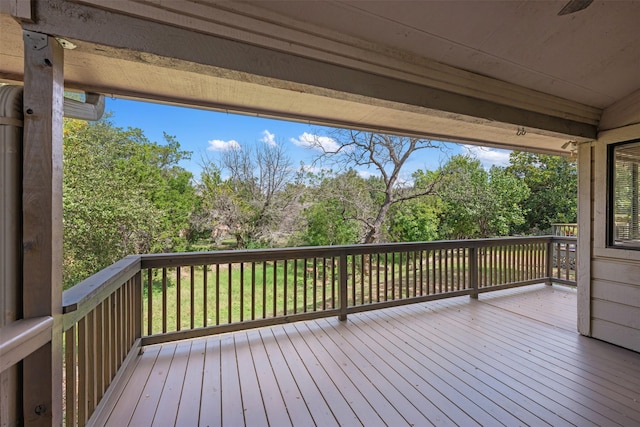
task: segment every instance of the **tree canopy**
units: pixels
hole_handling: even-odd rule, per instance
[[[179,161],[191,154],[180,150],[179,142],[165,134],[165,145],[149,141],[139,129],[124,129],[113,126],[108,120],[90,123],[74,120],[65,120],[64,129],[63,191],[64,267],[65,283],[74,283],[129,254],[138,253],[187,250],[186,236],[189,226],[189,217],[195,205],[195,192],[191,184],[191,173],[178,166]]]
[[[294,194],[287,190],[294,182],[295,175],[291,167],[291,161],[280,146],[264,144],[249,148],[236,147],[222,152],[218,164],[208,158],[203,167],[199,192],[202,199],[201,209],[202,226],[215,230],[222,230],[234,236],[238,248],[261,246],[271,246],[278,225],[283,219],[283,214],[295,198]]]
[[[551,223],[573,223],[577,221],[577,167],[576,162],[564,157],[514,151],[510,156],[510,164],[506,169],[508,173],[523,181],[530,190],[528,196],[523,200],[522,205],[525,215],[525,221],[514,230],[521,233],[537,233],[550,231]]]
[[[319,159],[327,162],[313,172],[307,167],[294,168],[282,147],[275,143],[236,147],[204,162],[201,176],[197,181],[179,163],[190,156],[174,137],[165,134],[163,143],[149,141],[140,129],[116,127],[108,119],[90,123],[66,119],[64,130],[64,278],[68,287],[130,253],[164,252],[217,249],[223,243],[239,248],[311,245],[333,245],[393,241],[418,241],[473,238],[535,233],[548,229],[551,222],[573,222],[576,218],[576,164],[564,158],[527,153],[512,152],[509,166],[485,169],[479,160],[468,155],[453,156],[437,170],[417,170],[407,179],[402,172],[410,156],[424,149],[438,149],[430,141],[411,138],[342,130],[333,151],[323,151]]]
[[[317,140],[314,145],[322,150],[322,154],[318,157],[317,161],[326,161],[340,171],[344,171],[361,168],[373,171],[374,178],[370,179],[369,191],[373,193],[372,197],[376,200],[370,216],[361,215],[352,219],[361,221],[365,231],[361,243],[373,243],[381,240],[383,233],[383,225],[387,219],[388,210],[395,204],[428,195],[433,191],[434,182],[423,182],[424,186],[416,185],[407,185],[402,179],[402,173],[409,159],[419,151],[439,147],[431,141],[421,138],[394,135],[350,130],[340,130],[335,132],[333,136],[337,144],[335,149],[327,149],[321,140]]]
[[[438,195],[442,200],[443,207],[440,216],[440,237],[448,239],[481,238],[493,236],[508,235],[511,229],[525,223],[524,212],[521,203],[529,194],[529,190],[523,181],[507,173],[504,168],[493,167],[487,172],[482,166],[479,160],[463,155],[453,156],[439,171],[444,176],[438,187]]]

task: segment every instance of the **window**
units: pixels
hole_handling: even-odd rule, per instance
[[[636,140],[609,146],[608,157],[609,161],[608,174],[609,182],[608,187],[609,191],[608,210],[608,246],[636,249],[640,250],[640,166],[640,140]]]

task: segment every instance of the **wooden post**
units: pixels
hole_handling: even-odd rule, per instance
[[[62,156],[64,84],[63,77],[63,49],[55,38],[42,34],[24,31],[24,89],[23,110],[24,114],[23,206],[23,313],[25,318],[41,316],[53,316],[54,322],[51,341],[23,361],[23,397],[24,423],[28,426],[62,425],[62,326],[61,321],[62,301]]]
[[[134,339],[141,338],[143,325],[143,313],[142,284],[142,275],[141,270],[136,273],[134,280],[134,312],[133,316],[134,328]],[[193,298],[193,266],[190,271],[192,276],[191,281],[191,298]],[[193,303],[191,304],[191,315],[193,319]],[[191,322],[191,326],[193,329],[193,320]]]
[[[469,250],[469,276],[470,286],[472,290],[470,297],[474,299],[478,299],[478,282],[479,278],[478,261],[478,251],[476,247],[470,247]]]
[[[347,285],[348,280],[347,273],[347,256],[344,252],[340,254],[339,261],[339,279],[340,301],[340,308],[339,321],[346,321],[347,319],[348,294]]]
[[[591,143],[578,145],[578,227],[576,267],[577,297],[577,329],[582,335],[591,336],[591,314],[592,310],[591,289],[591,269],[593,245],[592,240],[594,232],[592,222],[594,217],[593,204],[594,190],[592,180],[594,172],[592,162],[594,153]],[[603,147],[601,152],[607,152]]]
[[[546,279],[545,283],[548,285],[552,285],[553,271],[553,267],[554,261],[553,263],[554,243],[555,245],[553,238],[551,238],[547,244],[546,272]],[[557,256],[560,257],[559,250]]]

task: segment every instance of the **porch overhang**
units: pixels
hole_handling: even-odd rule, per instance
[[[359,2],[305,2],[305,7],[284,2],[221,3],[217,2],[170,2],[34,0],[5,5],[5,14],[0,16],[0,80],[19,81],[23,79],[22,29],[53,35],[73,43],[75,49],[65,51],[65,86],[69,89],[103,93],[107,95],[322,124],[421,136],[428,138],[553,153],[569,153],[568,141],[583,142],[595,139],[605,112],[608,126],[620,126],[619,116],[627,124],[640,121],[634,109],[628,107],[638,97],[640,53],[633,29],[640,15],[639,4],[621,3],[614,7],[599,3],[565,21],[555,13],[562,2],[519,2],[519,7],[497,2],[481,7],[467,2],[466,10],[446,2],[402,3],[394,10],[379,10],[381,5]],[[556,39],[539,43],[540,30],[522,31],[515,22],[526,7],[530,26],[535,19]],[[492,36],[493,45],[474,44],[470,36],[485,31],[505,38],[500,43]],[[452,39],[443,23],[470,28]],[[603,34],[596,44],[584,45],[579,41],[583,34]],[[609,64],[599,64],[589,55],[606,50]],[[518,42],[531,53],[525,57],[512,51]],[[513,30],[495,26],[500,20],[511,19]],[[377,37],[367,23],[387,26]],[[353,27],[344,26],[345,16],[355,19]],[[416,27],[416,14],[424,18],[422,27]],[[407,33],[406,42],[397,34],[402,28]],[[612,15],[610,19],[597,21],[597,15]],[[539,57],[539,68],[532,57]],[[614,32],[616,37],[603,37]]]

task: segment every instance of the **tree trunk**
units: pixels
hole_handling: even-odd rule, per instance
[[[380,232],[388,211],[392,203],[388,197],[383,204],[378,212],[376,219],[370,227],[363,241],[364,244],[373,243],[379,242],[380,236]]]

